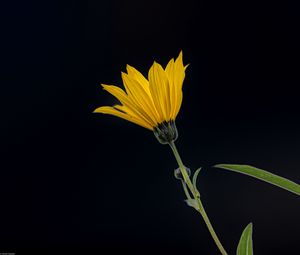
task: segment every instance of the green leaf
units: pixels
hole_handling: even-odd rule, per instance
[[[253,255],[253,249],[252,232],[252,223],[249,223],[245,229],[244,230],[241,236],[237,249],[237,255]]]
[[[287,179],[271,173],[267,171],[251,166],[247,165],[225,164],[220,164],[213,166],[215,167],[240,173],[259,179],[289,191],[298,195],[300,195],[300,185]]]
[[[202,168],[200,168],[202,167],[198,168],[195,172],[193,176],[192,183],[193,181],[193,185],[195,189],[198,193],[200,196],[200,193],[197,188],[197,184],[196,186],[197,182],[196,184],[198,175],[199,174]]]

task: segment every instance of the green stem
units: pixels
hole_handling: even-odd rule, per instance
[[[169,143],[169,144],[173,152],[184,180],[186,184],[194,198],[197,202],[199,208],[197,210],[202,216],[213,239],[215,243],[220,251],[222,255],[228,255],[221,243],[216,233],[213,228],[211,223],[206,213],[200,198],[199,194],[193,185],[188,175],[188,174],[179,154],[174,142],[173,141]],[[185,188],[185,193],[187,193],[186,190]],[[188,198],[189,200],[189,195]]]
[[[184,180],[181,180],[182,185],[186,196],[188,200],[191,200],[192,199],[189,192],[186,184]]]

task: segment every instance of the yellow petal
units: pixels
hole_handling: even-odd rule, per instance
[[[183,64],[182,57],[182,50],[175,62],[174,67],[174,84],[176,92],[176,104],[173,110],[173,118],[175,119],[180,109],[182,101],[183,96],[182,91],[182,87],[185,76],[185,68]]]
[[[129,115],[118,110],[113,107],[107,106],[103,106],[94,110],[94,113],[100,113],[109,114],[126,120],[141,126],[146,128],[150,130],[153,130],[153,128],[147,123],[142,120]]]
[[[134,79],[128,76],[128,74],[122,73],[122,77],[124,85],[128,94],[128,95],[132,102],[134,102],[139,112],[153,125],[151,126],[156,126],[157,122],[157,116],[153,108],[153,104],[151,99],[141,84],[139,83]]]
[[[121,103],[129,108],[141,119],[142,119],[150,125],[152,126],[156,126],[150,121],[149,123],[149,119],[144,116],[139,110],[136,105],[135,102],[133,102],[131,98],[129,98],[127,94],[120,88],[116,86],[102,84],[103,88],[103,89],[107,91],[118,99]]]
[[[116,86],[112,85],[101,84],[104,90],[105,90],[111,94],[118,99],[121,103],[126,102],[130,101],[129,100],[127,94],[120,88]]]
[[[127,72],[129,77],[131,77],[135,79],[143,86],[147,93],[149,92],[150,94],[149,87],[149,83],[147,79],[136,69],[133,67],[129,65],[126,66]]]
[[[177,97],[176,93],[176,89],[174,81],[174,59],[172,58],[167,65],[165,69],[165,71],[167,75],[169,83],[170,95],[170,113],[169,117],[170,119],[174,119],[174,111],[176,104]]]
[[[167,121],[169,120],[170,110],[170,92],[168,79],[166,74],[164,70],[161,65],[155,62],[154,63],[151,68],[150,68],[148,77],[149,79],[149,84],[150,90],[155,106],[160,117],[161,122],[163,121]]]
[[[142,88],[143,88],[143,92],[146,92],[148,96],[149,102],[150,107],[153,114],[154,115],[157,122],[159,121],[159,115],[155,107],[152,96],[150,90],[149,85],[149,81],[145,78],[143,74],[141,74],[138,70],[133,67],[129,65],[126,66],[128,77],[132,80],[134,80],[139,83]]]

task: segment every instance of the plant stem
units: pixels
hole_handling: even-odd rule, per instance
[[[206,213],[200,198],[199,194],[193,185],[188,175],[188,174],[179,154],[174,142],[173,141],[169,143],[169,144],[173,152],[184,180],[186,184],[194,198],[197,202],[198,207],[196,210],[201,214],[214,241],[220,251],[222,255],[228,255],[221,243],[216,233],[213,228],[211,223]],[[186,194],[186,189],[185,192]]]
[[[192,199],[189,192],[186,184],[184,180],[181,180],[182,185],[186,196],[188,200],[191,200]]]

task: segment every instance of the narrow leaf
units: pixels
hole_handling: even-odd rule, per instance
[[[300,185],[287,179],[271,173],[267,171],[251,166],[247,165],[225,164],[220,164],[213,166],[215,167],[240,173],[259,179],[289,191],[298,195],[300,195]]]
[[[252,223],[249,223],[245,229],[244,230],[241,236],[237,249],[237,255],[253,255],[253,249],[252,232]]]
[[[199,194],[200,194],[197,188],[197,179],[198,175],[200,172],[202,168],[200,168],[202,167],[198,168],[195,172],[193,176],[192,183],[193,181],[193,185],[195,189],[198,193]]]

